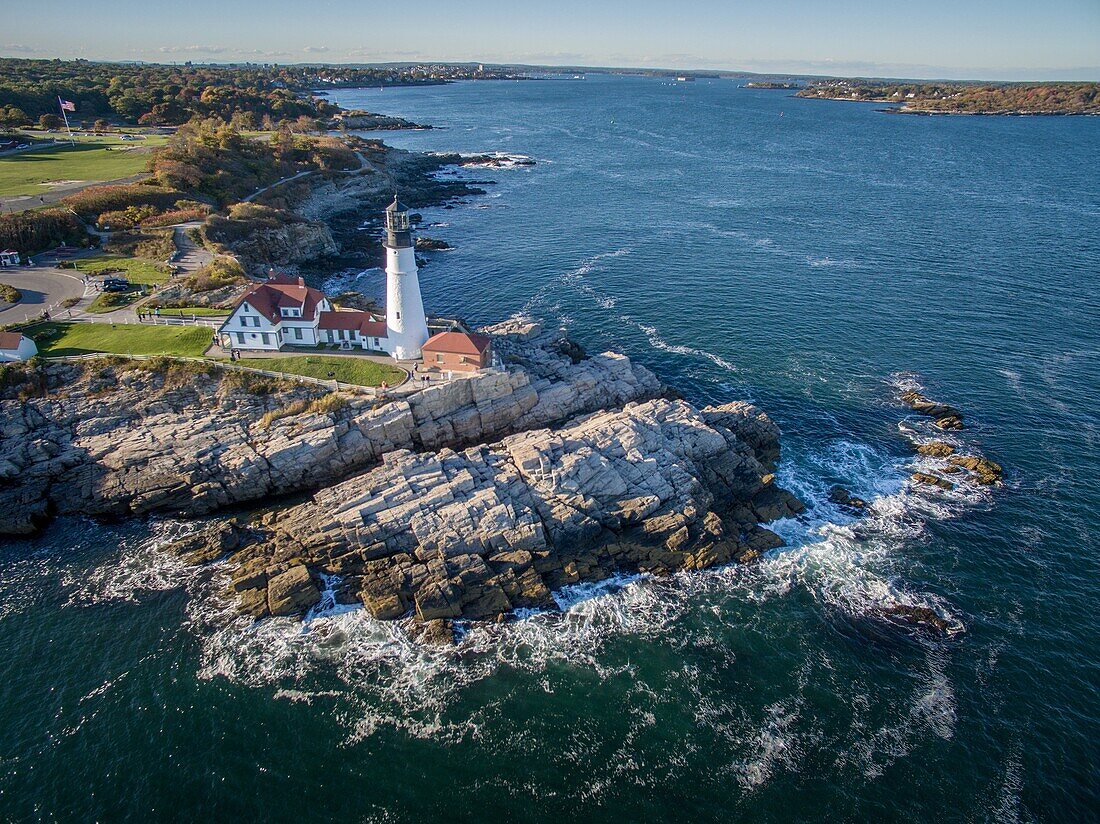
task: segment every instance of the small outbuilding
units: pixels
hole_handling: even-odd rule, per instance
[[[21,257],[19,252],[11,249],[0,251],[0,266],[6,267],[17,266],[21,265]]]
[[[0,362],[8,362],[25,361],[37,355],[38,351],[35,342],[27,336],[17,332],[0,332]]]
[[[424,367],[437,369],[442,373],[475,372],[488,366],[492,363],[491,339],[480,334],[450,331],[436,334],[427,340],[422,347]]]

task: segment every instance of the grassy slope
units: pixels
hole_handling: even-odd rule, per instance
[[[159,315],[162,317],[190,317],[193,315],[197,317],[227,317],[230,313],[230,309],[220,309],[208,307],[191,307],[177,308],[174,307],[170,308],[161,308]]]
[[[402,381],[405,373],[395,367],[358,357],[342,357],[305,355],[299,356],[272,358],[242,358],[240,364],[254,368],[308,376],[327,380],[333,377],[342,382],[366,386],[376,386],[385,380],[391,387]]]
[[[167,269],[162,265],[145,259],[124,257],[119,255],[105,254],[99,254],[74,260],[75,268],[85,274],[97,275],[105,269],[111,268],[124,270],[119,274],[133,283],[138,284],[154,285],[163,283],[167,280],[169,275]]]
[[[145,172],[150,156],[148,148],[164,144],[166,138],[157,136],[141,141],[127,142],[114,138],[78,138],[76,146],[64,144],[31,149],[0,158],[0,196],[31,195],[49,191],[49,187],[40,185],[49,181],[74,180],[89,182],[107,181]]]
[[[142,296],[142,292],[136,289],[122,293],[111,293],[107,292],[101,293],[87,306],[85,311],[96,314],[109,313],[132,304]]]
[[[211,330],[204,327],[176,327],[89,323],[78,324],[60,323],[48,323],[36,326],[30,332],[38,347],[40,355],[47,357],[84,354],[92,352],[123,354],[144,354],[200,357],[211,342]]]

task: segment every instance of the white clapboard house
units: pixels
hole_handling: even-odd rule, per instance
[[[225,348],[277,351],[285,346],[313,347],[319,343],[339,345],[343,348],[360,348],[368,350],[389,352],[386,323],[365,311],[336,309],[322,291],[305,286],[304,279],[274,274],[267,282],[253,286],[243,295],[229,317],[218,330],[220,341]]]

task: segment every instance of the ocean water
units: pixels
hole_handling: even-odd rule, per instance
[[[533,157],[536,166],[455,172],[493,185],[468,203],[422,210],[426,233],[456,246],[432,255],[420,278],[428,309],[486,323],[526,312],[562,325],[591,351],[624,350],[699,404],[751,398],[784,428],[783,482],[810,505],[806,516],[776,526],[789,544],[755,564],[659,579],[624,578],[557,594],[563,610],[493,627],[470,626],[455,649],[419,649],[396,624],[376,623],[352,608],[320,609],[303,624],[275,619],[255,626],[234,617],[217,595],[226,570],[185,568],[157,548],[192,525],[162,519],[108,526],[65,520],[33,540],[0,544],[0,818],[102,820],[253,816],[263,820],[770,821],[1088,821],[1100,810],[1100,593],[1097,393],[1100,388],[1100,120],[1079,118],[930,118],[883,115],[868,105],[795,99],[718,80],[687,83],[590,75],[584,80],[461,83],[437,88],[337,91],[338,102],[431,123],[439,130],[384,135],[393,145],[431,151],[494,152]],[[1006,467],[1002,486],[962,485],[951,493],[910,488],[914,442],[933,434],[896,401],[907,386],[963,408],[969,426],[949,439]],[[944,638],[887,624],[877,612],[898,604],[931,607],[951,624]],[[836,482],[872,503],[868,517],[855,521],[827,501]],[[379,271],[347,277],[366,294],[380,293]]]

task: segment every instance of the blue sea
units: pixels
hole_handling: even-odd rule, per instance
[[[255,626],[235,617],[218,596],[225,569],[187,569],[159,548],[189,525],[163,519],[110,525],[64,520],[33,540],[0,544],[0,818],[7,820],[143,820],[540,821],[1090,821],[1100,809],[1100,496],[1097,401],[1100,370],[1100,118],[921,117],[884,114],[873,104],[804,100],[719,79],[691,82],[593,75],[572,79],[333,91],[336,102],[437,125],[437,130],[383,134],[399,148],[531,157],[536,165],[455,170],[449,177],[485,181],[486,196],[423,210],[422,233],[451,242],[453,251],[430,253],[420,279],[428,310],[482,324],[526,313],[563,327],[591,353],[614,348],[647,365],[697,405],[750,398],[784,429],[781,481],[808,504],[806,516],[775,525],[788,544],[756,563],[660,579],[625,578],[557,593],[564,611],[467,631],[454,649],[423,648],[357,609],[321,609],[303,624],[275,619]],[[911,486],[909,474],[936,465],[913,454],[913,442],[939,436],[897,400],[909,388],[963,409],[967,429],[947,436],[959,449],[1003,464],[1004,482],[993,489],[964,482],[951,492]],[[881,620],[895,606],[931,608],[951,626],[946,635],[916,631]],[[834,483],[869,501],[869,515],[857,520],[828,501]],[[339,279],[380,295],[382,273],[373,269]]]

